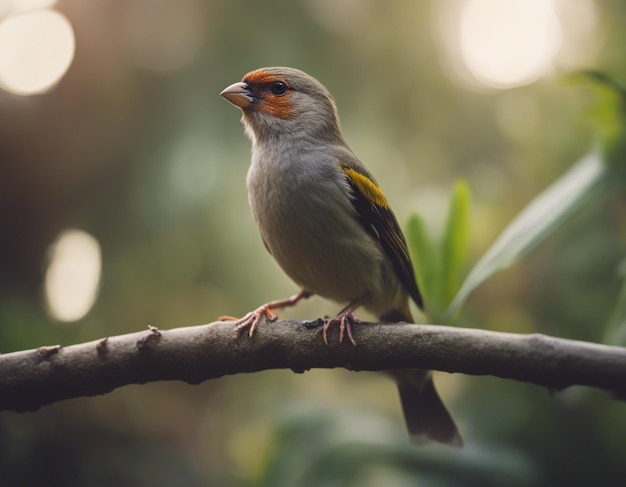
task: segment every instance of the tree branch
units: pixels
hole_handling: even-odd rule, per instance
[[[323,344],[320,328],[292,321],[261,324],[253,337],[242,336],[235,341],[232,321],[163,331],[152,327],[148,330],[65,347],[55,346],[0,355],[0,410],[30,411],[63,399],[104,394],[124,385],[164,380],[179,380],[194,384],[226,375],[272,369],[291,369],[298,373],[309,369],[342,367],[352,370],[380,370],[410,368],[421,368],[475,375],[492,375],[559,389],[574,385],[585,385],[605,389],[621,400],[626,398],[626,348],[607,346],[534,334],[525,335],[432,325],[362,323],[353,328],[358,347],[346,343],[338,344],[335,334],[329,348]]]

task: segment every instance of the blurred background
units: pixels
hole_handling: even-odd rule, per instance
[[[561,82],[559,75],[579,68],[598,68],[626,81],[626,3],[618,0],[437,0],[414,2],[395,0],[270,0],[247,2],[240,0],[0,0],[0,353],[59,343],[63,345],[145,329],[148,324],[168,328],[206,323],[223,314],[239,316],[267,300],[290,296],[296,289],[265,251],[248,208],[245,183],[250,147],[239,121],[240,113],[217,95],[251,69],[282,64],[303,69],[321,80],[336,97],[346,140],[379,179],[401,223],[418,210],[435,237],[441,232],[453,182],[465,178],[472,192],[471,261],[475,261],[519,210],[594,145],[594,130],[587,114],[591,99],[589,90]],[[282,370],[228,377],[194,386],[174,382],[125,387],[105,396],[65,401],[28,414],[0,413],[0,482],[1,486],[52,485],[132,486],[279,485],[626,485],[626,407],[600,391],[578,388],[553,394],[535,386],[487,377],[436,374],[438,386],[468,445],[462,452],[408,447],[394,384],[378,374],[315,370],[299,375]],[[536,332],[600,342],[620,287],[618,266],[626,245],[625,198],[617,196],[587,210],[523,262],[489,280],[469,298],[460,325],[523,333]],[[309,319],[338,311],[338,306],[315,297],[280,317]]]

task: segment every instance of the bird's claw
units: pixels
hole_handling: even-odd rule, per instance
[[[276,321],[278,317],[276,313],[273,312],[269,306],[264,305],[248,313],[243,317],[236,321],[235,326],[236,337],[238,338],[245,328],[249,328],[248,334],[249,338],[253,336],[259,322],[265,317],[268,321],[272,322]]]
[[[335,325],[339,325],[339,343],[342,343],[345,335],[347,337],[353,346],[357,346],[352,334],[352,325],[360,322],[352,310],[348,309],[337,316],[330,318],[326,318],[322,332],[324,343],[329,347],[328,336],[328,330]]]

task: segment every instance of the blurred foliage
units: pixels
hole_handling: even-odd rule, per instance
[[[274,451],[270,454],[266,469],[259,484],[264,487],[275,487],[299,485],[375,486],[382,485],[405,486],[414,485],[416,481],[443,486],[530,486],[534,476],[531,466],[516,454],[502,450],[484,451],[473,448],[453,450],[437,445],[430,445],[418,449],[404,441],[405,432],[396,426],[375,417],[331,413],[300,405],[297,410],[288,413],[276,435]]]
[[[607,164],[621,171],[621,177],[626,179],[626,87],[617,80],[603,72],[595,70],[585,70],[573,74],[568,78],[574,83],[589,86],[594,92],[597,99],[590,111],[592,118],[595,122],[601,143],[605,160]]]
[[[336,97],[345,138],[376,176],[412,241],[429,310],[442,314],[470,269],[526,204],[561,178],[595,146],[614,167],[624,162],[623,101],[613,80],[625,80],[626,4],[612,0],[596,0],[596,46],[585,64],[595,67],[584,85],[547,78],[509,90],[479,89],[456,76],[443,46],[439,10],[455,2],[439,1],[322,0],[245,2],[241,0],[59,1],[56,6],[73,23],[77,54],[67,74],[51,92],[26,98],[0,92],[0,353],[55,343],[67,344],[144,329],[148,323],[166,328],[209,322],[223,314],[240,315],[267,300],[293,294],[295,288],[266,253],[248,210],[245,183],[250,148],[234,109],[218,97],[219,91],[251,69],[267,65],[288,65],[304,69],[321,80]],[[537,387],[493,378],[437,374],[437,385],[458,422],[467,445],[465,451],[408,448],[394,384],[378,374],[317,370],[297,375],[284,370],[229,377],[196,386],[174,383],[127,387],[102,397],[66,401],[29,414],[0,413],[0,486],[45,485],[459,485],[618,485],[626,479],[623,451],[626,428],[626,407],[600,391],[576,388],[551,395]],[[615,192],[576,207],[571,219],[507,270],[492,275],[473,291],[456,320],[459,325],[624,344],[624,255],[626,227],[624,192]],[[97,238],[104,254],[99,298],[88,316],[75,323],[60,323],[48,316],[41,297],[48,247],[65,228],[79,227]],[[309,319],[338,311],[338,306],[314,297],[281,317]],[[565,60],[557,68],[571,71]]]
[[[417,213],[411,214],[407,226],[407,241],[412,257],[418,283],[424,295],[424,299],[427,304],[426,312],[431,322],[451,324],[452,319],[445,312],[455,294],[459,289],[461,274],[466,264],[469,241],[470,223],[470,197],[468,185],[463,181],[458,181],[453,191],[445,229],[440,245],[431,239],[425,227],[424,219]]]
[[[472,269],[451,304],[447,314],[456,313],[469,294],[478,286],[496,272],[511,265],[533,250],[547,238],[551,236],[582,209],[594,204],[612,194],[617,189],[623,192],[626,187],[626,179],[622,181],[620,171],[615,165],[601,159],[595,151],[586,156],[564,175],[525,207],[504,230],[483,256]]]
[[[624,260],[620,263],[619,270],[622,285],[615,306],[610,316],[606,329],[605,338],[603,342],[614,345],[626,346],[626,260]]]

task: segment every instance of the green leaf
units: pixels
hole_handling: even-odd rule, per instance
[[[442,310],[442,304],[440,301],[441,278],[440,271],[440,258],[431,240],[426,231],[424,222],[419,214],[415,213],[410,216],[408,221],[406,231],[407,241],[412,259],[418,285],[423,296],[428,314],[432,317]]]
[[[579,211],[603,197],[618,185],[609,165],[604,164],[597,150],[593,150],[583,158],[563,176],[540,194],[511,222],[470,272],[451,304],[446,312],[446,316],[451,316],[458,310],[472,291],[496,272],[509,266],[527,254],[552,234]]]
[[[470,195],[468,186],[465,181],[458,181],[452,193],[451,201],[447,223],[439,246],[429,236],[423,220],[418,214],[414,214],[410,217],[407,227],[407,240],[413,260],[417,281],[424,298],[427,313],[430,319],[442,323],[444,310],[458,289],[461,271],[466,261],[469,233]]]
[[[458,290],[461,276],[461,272],[466,262],[470,229],[470,192],[466,181],[461,180],[456,183],[452,196],[448,219],[442,241],[443,256],[442,261],[442,297],[444,304],[448,305]]]

